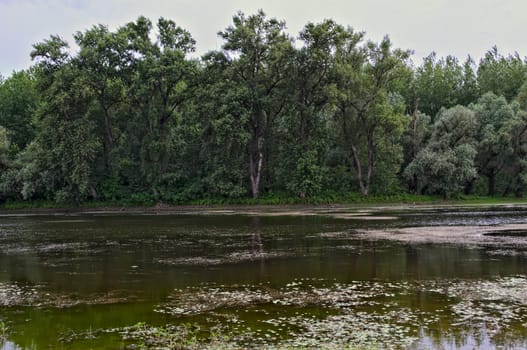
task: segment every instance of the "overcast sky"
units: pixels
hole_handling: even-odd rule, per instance
[[[265,1],[233,0],[0,0],[0,72],[5,78],[14,70],[26,69],[31,63],[29,57],[32,45],[56,33],[71,43],[73,33],[99,23],[106,24],[112,29],[136,19],[140,15],[145,15],[154,21],[161,16],[172,19],[179,25],[190,31],[197,42],[197,50],[200,54],[212,49],[220,48],[222,43],[215,34],[230,24],[233,15],[239,10],[251,15],[261,8],[270,16],[285,20],[290,34],[295,35],[308,21],[317,22],[325,18],[331,18],[344,25],[350,25],[356,30],[366,31],[367,38],[378,41],[387,33],[397,47],[414,50],[414,61],[418,63],[431,52],[435,51],[441,56],[452,54],[464,60],[469,54],[477,60],[493,45],[497,45],[502,53],[518,52],[522,57],[527,55],[526,21],[527,17],[527,1],[523,0],[326,0],[319,1],[301,0],[269,0]]]

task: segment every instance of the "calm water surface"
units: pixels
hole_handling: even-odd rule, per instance
[[[478,225],[498,225],[510,223],[527,223],[527,210],[522,207],[497,208],[387,209],[374,212],[370,220],[339,219],[329,215],[299,216],[272,216],[201,214],[146,215],[138,214],[0,215],[0,349],[83,349],[102,348],[123,349],[142,341],[123,337],[123,330],[140,322],[153,326],[190,324],[200,327],[205,339],[210,327],[217,327],[239,346],[267,347],[273,345],[316,348],[318,344],[350,344],[354,346],[405,348],[527,348],[527,278],[527,254],[523,248],[505,250],[481,245],[412,244],[369,239],[355,230],[419,226]]]

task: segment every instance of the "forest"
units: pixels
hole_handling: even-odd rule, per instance
[[[416,66],[410,50],[395,48],[387,35],[380,43],[368,40],[365,33],[331,20],[307,24],[296,37],[286,31],[286,23],[260,11],[252,15],[237,13],[228,27],[218,33],[223,42],[221,48],[196,58],[193,35],[170,19],[161,18],[155,23],[143,16],[112,31],[102,24],[74,33],[75,49],[56,34],[32,46],[33,66],[0,79],[0,203],[40,201],[76,204],[94,202],[165,203],[176,204],[202,200],[235,200],[278,196],[307,200],[319,197],[336,198],[345,192],[365,196],[404,194],[423,194],[449,198],[469,194],[496,196],[522,197],[527,191],[527,62],[517,54],[503,54],[494,46],[476,63],[470,56],[463,61],[453,56],[439,57],[433,52]]]

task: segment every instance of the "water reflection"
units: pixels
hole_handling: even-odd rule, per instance
[[[3,350],[20,350],[24,349],[18,346],[14,343],[10,341],[1,341],[0,339],[0,349]]]

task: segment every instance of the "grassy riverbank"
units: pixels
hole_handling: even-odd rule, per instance
[[[276,195],[263,196],[259,199],[245,198],[207,198],[187,201],[173,202],[157,201],[153,198],[131,199],[108,201],[87,201],[79,204],[48,201],[8,201],[0,204],[0,209],[9,210],[52,209],[70,209],[74,210],[93,209],[103,209],[118,208],[122,210],[142,208],[147,209],[166,209],[193,206],[212,206],[216,207],[241,206],[255,206],[318,205],[373,205],[406,204],[435,204],[442,205],[449,204],[464,205],[483,205],[518,204],[527,203],[527,198],[521,198],[497,196],[492,197],[484,196],[459,196],[455,198],[445,199],[440,196],[429,196],[408,194],[386,195],[374,195],[365,197],[357,193],[346,193],[340,194],[333,193],[305,198]]]

